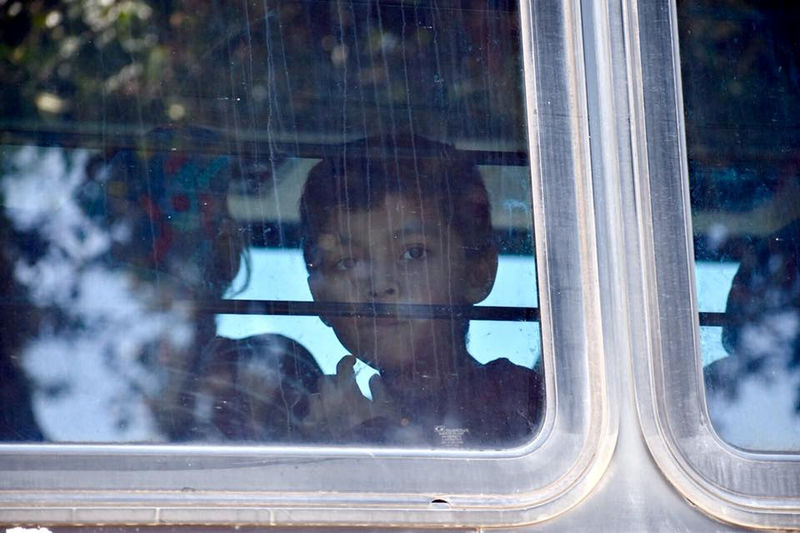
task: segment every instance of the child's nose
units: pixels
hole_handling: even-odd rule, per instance
[[[370,288],[369,295],[372,298],[377,300],[395,298],[399,293],[399,288],[396,282],[385,280],[384,281],[372,284]]]
[[[397,297],[400,289],[395,270],[374,271],[370,281],[369,294],[370,298],[377,300],[390,299]]]

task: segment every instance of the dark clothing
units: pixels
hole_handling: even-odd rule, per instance
[[[447,447],[481,449],[495,449],[519,445],[532,438],[539,427],[544,414],[544,392],[543,379],[539,369],[530,369],[513,364],[507,359],[498,359],[483,365],[476,362],[449,377],[443,390],[425,392],[422,380],[420,394],[414,398],[397,398],[401,408],[399,420],[373,419],[359,426],[350,437],[353,441],[393,445]]]

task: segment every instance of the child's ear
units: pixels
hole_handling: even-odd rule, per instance
[[[311,273],[307,278],[307,282],[314,302],[325,301],[324,292],[322,285],[321,274],[317,273]],[[327,327],[332,327],[330,321],[326,316],[320,315],[319,318]]]
[[[491,246],[475,257],[469,259],[469,268],[466,274],[466,286],[464,295],[467,302],[471,304],[477,304],[486,298],[490,293],[495,281],[498,264],[498,252],[496,246]]]

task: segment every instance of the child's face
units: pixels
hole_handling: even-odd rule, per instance
[[[384,203],[372,209],[351,211],[341,210],[330,218],[317,243],[322,253],[321,267],[308,278],[315,300],[336,302],[428,304],[461,305],[475,303],[472,288],[476,276],[469,271],[479,267],[467,261],[461,238],[443,219],[435,201],[413,201],[400,194],[388,194]],[[465,350],[463,332],[454,321],[443,319],[412,319],[361,317],[326,317],[342,344],[353,354],[387,372],[437,372],[441,360],[457,350]]]

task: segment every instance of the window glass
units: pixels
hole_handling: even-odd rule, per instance
[[[0,441],[362,444],[495,449],[520,444],[534,437],[543,416],[544,402],[518,11],[512,2],[243,2],[221,8],[211,2],[103,1],[0,4],[0,170],[0,397]]]
[[[800,45],[793,25],[800,15],[798,7],[791,2],[708,1],[678,1],[679,30],[700,325],[700,336],[708,410],[717,433],[729,443],[755,451],[800,451],[800,254],[800,104]]]

